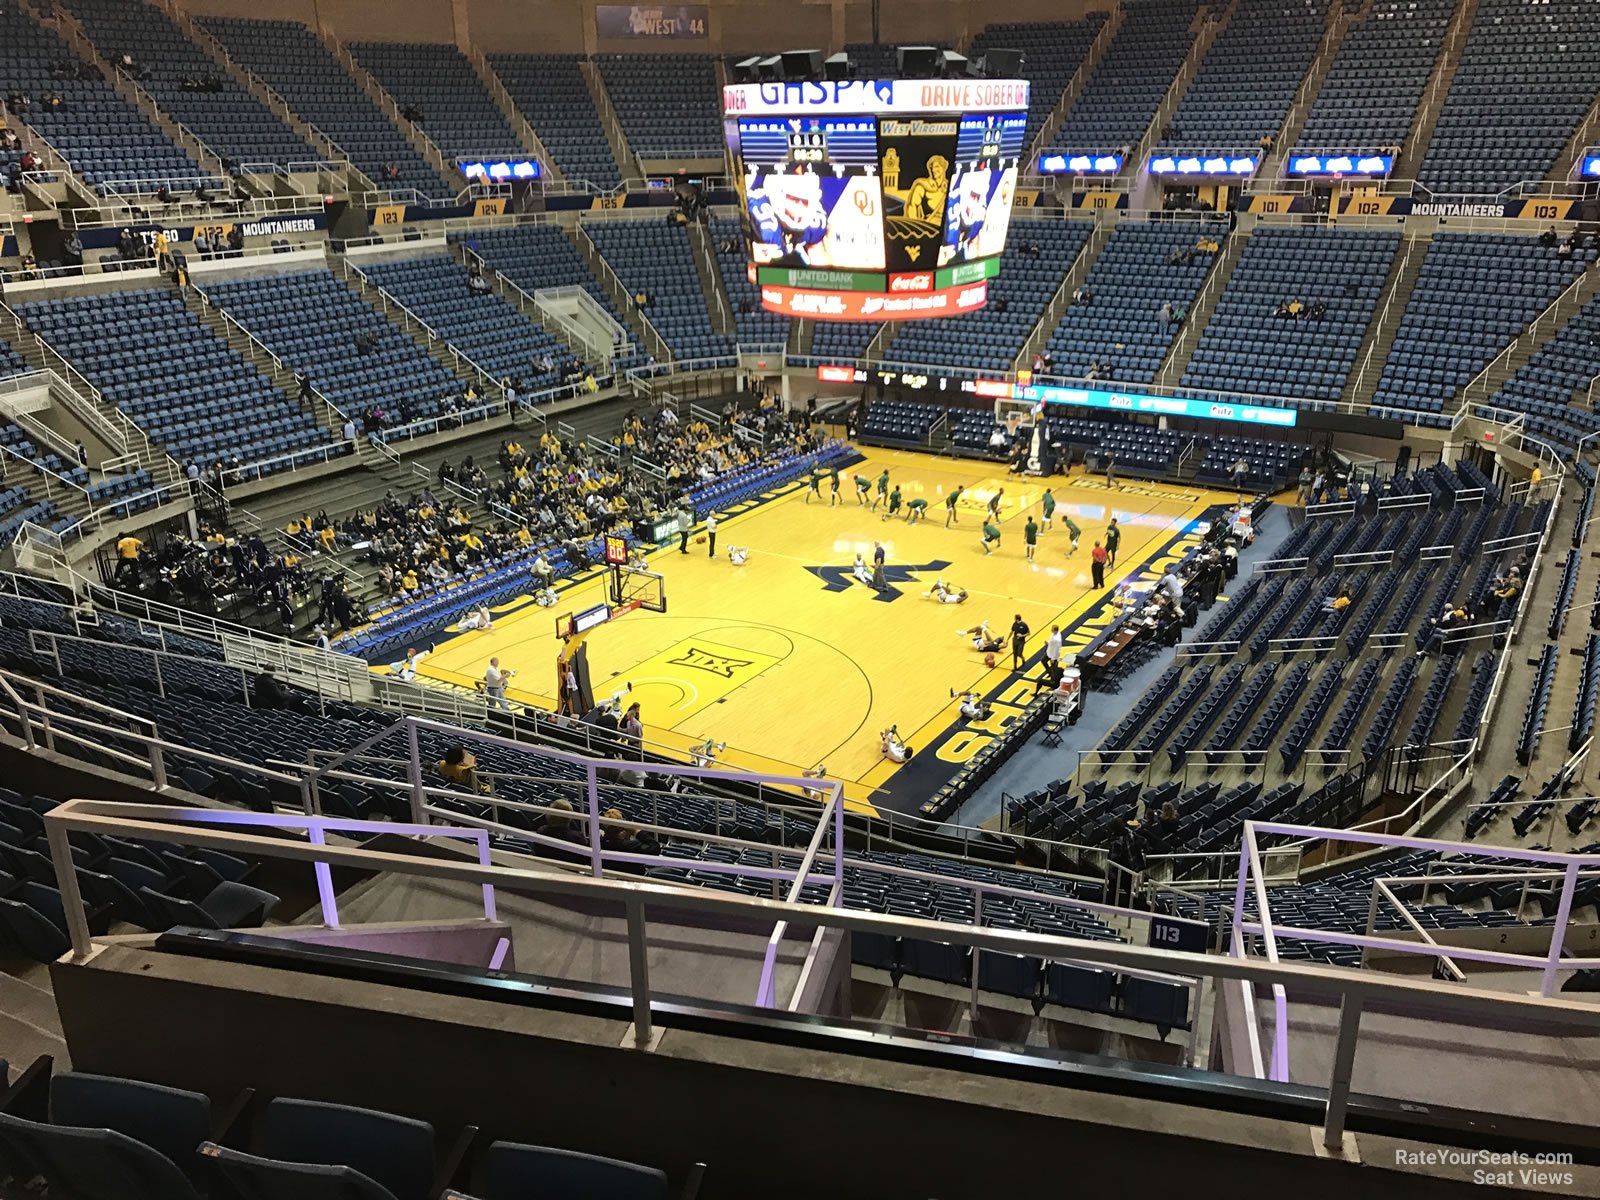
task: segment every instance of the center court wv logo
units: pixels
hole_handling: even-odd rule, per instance
[[[711,673],[732,680],[737,669],[752,665],[753,660],[739,659],[713,653],[691,646],[678,658],[667,660],[671,665],[682,666]]]
[[[874,599],[881,602],[891,602],[901,597],[901,591],[892,585],[897,584],[920,584],[919,573],[936,574],[951,567],[951,562],[944,560],[936,560],[921,564],[886,565],[883,573],[888,586],[874,594]],[[852,567],[838,566],[809,566],[804,569],[823,580],[825,592],[845,592],[856,586],[861,586],[854,576]]]

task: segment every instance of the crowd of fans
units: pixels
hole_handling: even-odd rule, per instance
[[[315,541],[291,536],[281,550],[270,547],[258,532],[232,537],[209,523],[201,523],[196,539],[176,532],[153,545],[126,533],[116,542],[117,564],[113,583],[122,588],[154,600],[209,613],[235,612],[247,604],[276,614],[286,629],[295,629],[314,598],[320,600],[319,623],[349,629],[366,619],[358,599],[348,594],[338,573],[315,576],[307,558]]]
[[[318,571],[317,559],[350,550],[378,567],[379,598],[399,599],[485,568],[509,555],[528,552],[533,594],[553,601],[550,554],[559,549],[573,569],[595,562],[596,539],[607,533],[629,531],[646,541],[669,519],[685,530],[694,521],[686,490],[732,471],[822,445],[822,430],[802,414],[792,420],[771,397],[744,411],[728,401],[719,424],[682,419],[670,408],[628,413],[608,448],[565,441],[548,429],[528,446],[513,437],[503,441],[493,463],[441,461],[436,483],[405,497],[388,491],[375,505],[337,519],[322,511],[294,518],[283,529],[282,550],[273,550],[258,532],[232,537],[205,523],[198,539],[170,536],[155,549],[128,535],[120,541],[116,584],[155,599],[213,613],[247,602],[277,614],[286,630],[305,629],[312,605],[319,643],[334,629],[348,630],[368,619],[362,600],[348,589],[343,570]],[[230,465],[221,462],[205,471],[190,463],[189,474],[203,484],[225,478]],[[478,504],[490,514],[486,520],[471,515]]]

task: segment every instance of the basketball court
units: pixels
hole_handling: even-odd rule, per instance
[[[985,620],[1003,638],[1017,613],[1030,625],[1029,654],[1041,649],[1054,623],[1067,627],[1105,594],[1091,591],[1090,550],[1114,512],[1123,531],[1118,563],[1107,574],[1107,585],[1149,569],[1178,543],[1208,506],[1232,500],[1232,494],[1131,481],[1109,491],[1099,476],[1050,480],[1057,502],[1055,527],[1041,533],[1034,563],[1025,559],[1023,527],[1030,512],[1038,519],[1045,481],[996,475],[995,464],[873,449],[866,461],[842,472],[838,506],[830,507],[828,483],[807,504],[804,482],[719,521],[716,558],[697,531],[685,556],[675,544],[650,555],[646,569],[659,574],[665,612],[635,609],[597,626],[586,637],[589,678],[596,703],[620,693],[640,705],[647,740],[680,750],[715,741],[718,761],[741,767],[793,772],[822,765],[861,806],[899,768],[882,757],[880,732],[892,724],[916,752],[961,721],[953,691],[1004,689],[1011,675],[1009,647],[990,669],[962,631]],[[497,609],[492,631],[449,632],[420,664],[418,676],[441,685],[475,689],[491,656],[516,672],[507,693],[516,702],[553,710],[557,703],[555,615],[584,612],[613,601],[611,572],[598,570],[562,591],[554,609],[523,600]],[[928,499],[927,517],[916,526],[872,512],[856,503],[853,475],[875,478],[886,467],[905,500]],[[885,546],[887,589],[878,592],[850,575],[856,553],[871,562],[875,539]],[[989,498],[1003,488],[1000,547],[985,555],[980,530]],[[958,762],[986,736],[981,723],[966,723],[974,737],[941,745],[940,756]],[[965,604],[945,604],[923,597],[938,578],[969,591]],[[1070,514],[1082,529],[1079,550],[1070,558],[1061,516]],[[945,500],[954,485],[963,487],[955,525],[945,529]],[[1032,695],[1032,681],[1010,680],[1018,701]],[[745,566],[729,562],[729,546],[749,548]],[[989,719],[998,725],[1014,711],[1001,704]],[[629,580],[627,596],[656,582]]]

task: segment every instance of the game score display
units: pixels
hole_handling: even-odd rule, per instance
[[[954,315],[983,307],[1006,240],[1026,131],[1027,82],[1003,80],[903,80],[744,84],[724,88],[725,133],[739,186],[751,281],[759,286],[763,308],[786,315],[831,320],[901,320]]]

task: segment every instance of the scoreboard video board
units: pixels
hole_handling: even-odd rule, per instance
[[[724,88],[725,134],[741,198],[751,281],[759,286],[763,308],[786,315],[834,320],[902,320],[954,315],[983,307],[1005,244],[1025,136],[1028,82],[1009,80],[902,80],[745,84]]]

